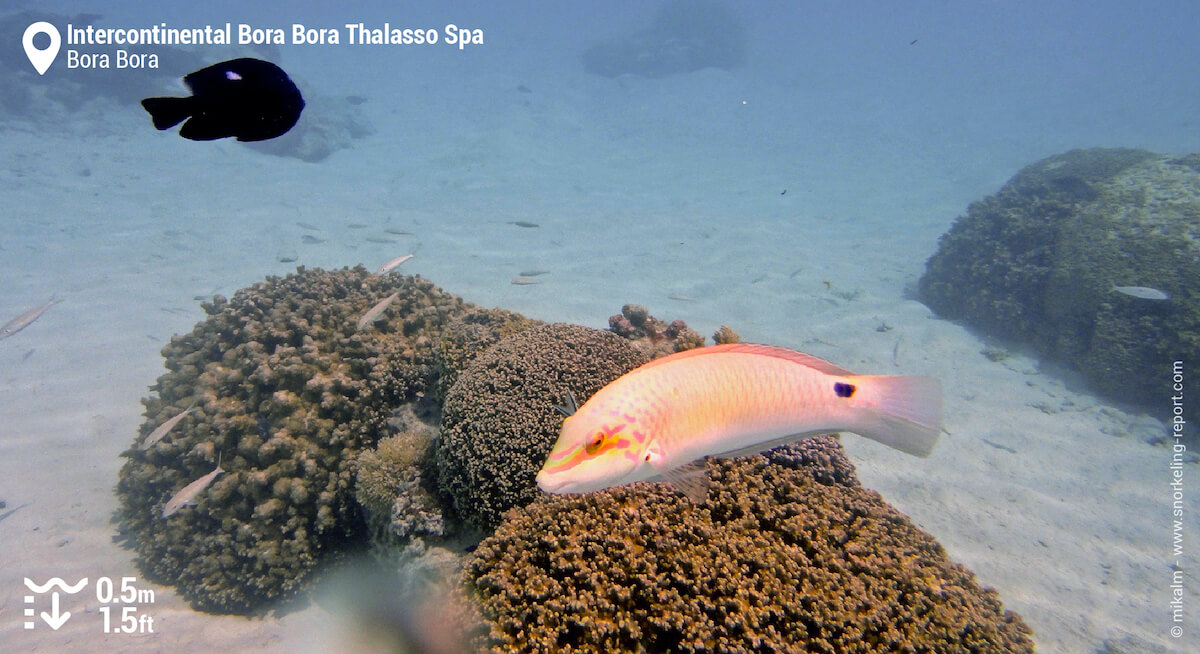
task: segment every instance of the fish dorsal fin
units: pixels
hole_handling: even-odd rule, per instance
[[[676,490],[687,496],[693,503],[700,504],[706,500],[710,483],[704,460],[698,460],[670,470],[663,472],[661,477]]]
[[[778,358],[802,365],[826,374],[841,376],[852,376],[854,373],[814,356],[780,347],[746,343],[733,343],[691,349],[655,359],[641,366],[639,371],[667,363],[693,357],[731,353],[750,354]]]

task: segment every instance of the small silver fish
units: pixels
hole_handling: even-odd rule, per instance
[[[409,254],[397,257],[396,257],[384,263],[379,269],[375,271],[374,275],[383,275],[398,267],[414,256],[413,254]]]
[[[34,322],[47,310],[52,306],[63,300],[52,297],[47,302],[20,315],[7,322],[3,327],[0,327],[0,340],[8,337],[20,331]]]
[[[518,273],[522,277],[534,277],[542,275],[549,273],[549,271],[544,269],[531,269],[529,270],[524,270]]]
[[[147,436],[140,447],[141,450],[146,450],[166,436],[183,418],[193,411],[193,407],[190,406],[178,414],[162,423]]]
[[[179,491],[167,501],[163,508],[162,517],[166,518],[185,506],[194,505],[196,497],[202,492],[224,471],[218,463],[214,470],[190,483]]]
[[[1126,295],[1142,299],[1160,301],[1169,299],[1169,294],[1154,288],[1138,286],[1114,286],[1112,290]]]
[[[361,331],[378,320],[387,308],[398,296],[398,292],[389,296],[375,305],[362,316],[357,323],[356,330]]]
[[[512,279],[511,282],[514,285],[532,285],[541,284],[542,282],[535,278],[524,276],[520,276]]]

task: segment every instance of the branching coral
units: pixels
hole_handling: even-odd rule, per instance
[[[774,457],[776,464],[761,455],[709,465],[713,483],[706,504],[697,506],[669,490],[643,483],[580,496],[547,496],[523,509],[510,511],[497,531],[479,546],[464,576],[476,594],[492,630],[479,644],[503,652],[615,651],[726,652],[802,651],[811,652],[1032,652],[1028,629],[1017,615],[1003,610],[993,590],[979,589],[969,571],[948,561],[941,545],[844,473],[851,469],[835,440],[822,438]],[[841,472],[814,474],[814,462],[837,459]]]
[[[440,344],[440,371],[435,394],[439,401],[443,400],[459,374],[476,356],[503,338],[534,326],[546,324],[525,317],[517,313],[497,308],[489,309],[476,308],[471,310],[451,323],[443,333]]]
[[[731,327],[723,325],[712,336],[714,343],[718,345],[723,344],[737,343],[740,342],[740,337]]]
[[[568,391],[581,402],[612,380],[647,360],[626,341],[610,332],[565,324],[553,324],[528,329],[504,339],[478,356],[464,370],[446,396],[443,412],[442,432],[437,454],[439,487],[462,518],[482,529],[494,528],[504,510],[530,502],[539,494],[533,479],[556,438],[563,416],[553,408],[564,403]]]

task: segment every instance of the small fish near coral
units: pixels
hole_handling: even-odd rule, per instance
[[[162,517],[167,518],[184,507],[196,504],[196,499],[218,476],[224,472],[219,462],[214,470],[193,481],[179,491],[168,500],[163,507]]]
[[[194,410],[194,406],[190,406],[164,422],[152,431],[146,438],[138,449],[146,450],[161,440],[181,421]]]
[[[407,254],[390,259],[379,267],[374,273],[377,276],[386,274],[404,263],[410,259],[413,258],[414,254]]]
[[[1141,299],[1159,301],[1167,300],[1171,298],[1167,293],[1154,288],[1138,286],[1114,286],[1111,291]]]
[[[194,95],[187,97],[155,97],[142,100],[142,105],[150,115],[157,130],[166,130],[186,120],[179,135],[191,140],[203,141],[234,137],[243,142],[268,140],[283,135],[296,124],[305,105],[301,93],[285,72],[273,63],[251,58],[240,58],[219,63],[186,75],[183,80]]]
[[[380,319],[390,304],[399,297],[399,292],[396,292],[383,299],[366,312],[356,323],[356,331],[361,331]]]
[[[702,461],[705,456],[730,457],[757,453],[814,435],[844,431],[853,432],[912,455],[925,457],[932,451],[941,429],[942,395],[938,380],[919,376],[858,375],[813,356],[778,347],[748,344],[727,344],[688,350],[657,359],[630,371],[601,389],[564,420],[558,439],[536,479],[541,489],[551,493],[585,493],[638,481],[668,481],[695,502],[704,501],[709,481]]]

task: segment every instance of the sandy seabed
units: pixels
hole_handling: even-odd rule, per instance
[[[399,98],[373,97],[368,105],[378,133],[318,165],[263,155],[231,142],[197,144],[153,131],[138,111],[94,112],[50,129],[8,124],[0,153],[4,232],[0,242],[0,322],[54,296],[63,299],[30,327],[0,343],[0,527],[0,639],[6,652],[83,650],[99,644],[127,652],[292,651],[325,647],[310,638],[333,618],[318,605],[252,619],[196,613],[167,588],[141,581],[132,553],[113,542],[114,486],[121,459],[142,420],[140,399],[162,370],[160,347],[203,317],[197,298],[225,294],[296,266],[376,265],[398,254],[416,253],[401,271],[420,274],[471,302],[520,311],[535,318],[600,326],[627,301],[645,304],[660,318],[681,318],[705,334],[726,323],[748,340],[801,349],[859,372],[927,374],[944,381],[946,433],[929,459],[909,458],[851,435],[842,440],[863,481],[929,532],[1027,621],[1042,652],[1183,652],[1185,640],[1170,639],[1170,452],[1145,441],[1166,428],[1155,420],[1097,398],[1070,377],[1009,346],[988,342],[910,299],[924,262],[954,217],[1035,157],[1024,151],[1006,151],[988,165],[962,168],[918,147],[919,136],[861,132],[862,140],[899,139],[902,146],[864,162],[845,141],[815,131],[803,156],[769,144],[770,90],[741,86],[724,72],[706,71],[654,90],[639,80],[598,81],[552,90],[517,77],[496,80],[489,118],[481,121],[448,99],[419,113],[456,125],[424,134],[410,126],[418,112]],[[55,578],[133,577],[156,596],[140,613],[154,617],[153,634],[102,634],[103,615],[92,590],[62,601],[73,617],[60,629],[24,629],[24,578]],[[670,119],[672,84],[718,89],[729,102],[693,109],[687,126]],[[580,115],[602,84],[625,101]],[[548,270],[537,285],[515,286],[508,280],[531,268]],[[990,344],[1008,348],[1009,356],[996,362],[982,353]],[[685,133],[706,144],[697,153],[678,145]],[[663,116],[659,122],[629,120],[621,112]],[[1186,634],[1199,627],[1190,609]]]

